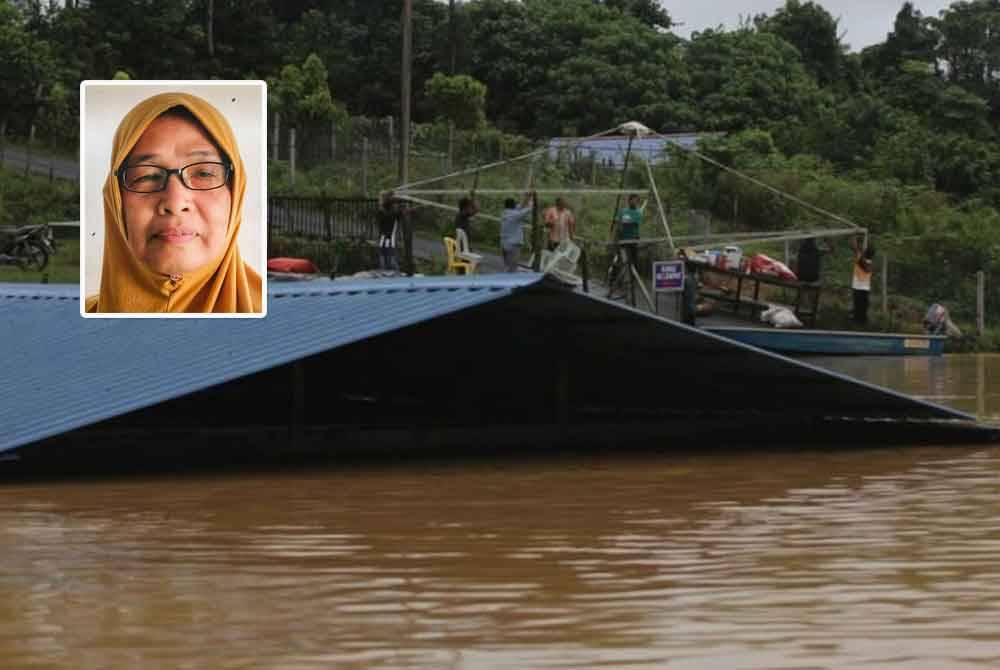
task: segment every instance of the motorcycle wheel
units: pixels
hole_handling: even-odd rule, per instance
[[[48,252],[42,247],[31,243],[27,243],[19,246],[15,251],[15,255],[22,259],[22,267],[27,270],[32,271],[42,271],[47,266],[49,259]]]

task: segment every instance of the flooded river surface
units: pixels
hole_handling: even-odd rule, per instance
[[[821,450],[707,451],[684,449],[672,454],[355,467],[303,473],[71,481],[0,486],[0,668],[12,669],[451,668],[1000,668],[1000,445]],[[819,364],[1000,422],[1000,356],[958,356],[935,359],[830,359]]]

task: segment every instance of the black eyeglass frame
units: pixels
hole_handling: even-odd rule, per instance
[[[122,165],[116,173],[121,187],[125,190],[130,192],[144,194],[161,192],[166,190],[171,175],[176,174],[181,184],[189,190],[198,191],[216,190],[229,184],[234,171],[232,163],[220,161],[198,161],[178,168],[171,169],[151,164]],[[191,187],[185,182],[181,172],[192,166],[203,164],[222,165],[226,171],[224,182],[218,186],[202,189]],[[165,172],[166,176],[160,189],[148,191],[139,191],[128,188],[124,175],[127,170],[138,167],[153,167]]]

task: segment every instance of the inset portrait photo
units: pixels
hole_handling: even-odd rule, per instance
[[[88,81],[81,83],[81,315],[89,317],[110,316],[122,317],[209,316],[261,317],[266,314],[266,85],[259,81]]]

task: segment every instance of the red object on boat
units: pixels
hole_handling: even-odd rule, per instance
[[[319,273],[319,269],[312,261],[302,258],[294,258],[281,257],[268,259],[267,264],[267,270],[274,272],[286,272],[293,273],[314,274]]]
[[[756,274],[773,275],[785,280],[796,281],[797,277],[785,264],[770,257],[764,254],[756,254],[750,258],[750,271]]]

